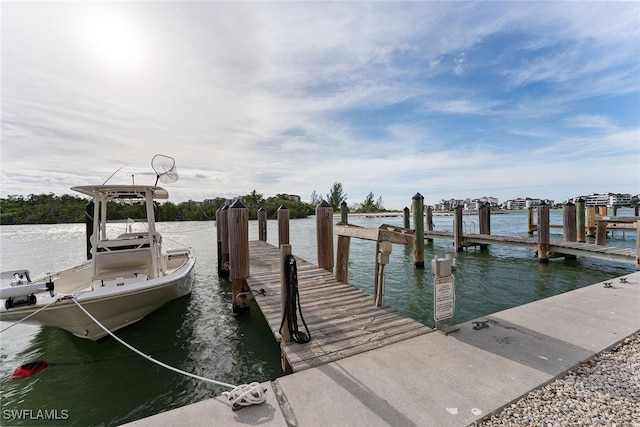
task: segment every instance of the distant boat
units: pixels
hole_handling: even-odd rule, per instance
[[[12,279],[11,286],[0,288],[0,321],[23,321],[27,323],[54,326],[64,329],[79,337],[94,340],[104,337],[108,334],[76,304],[81,306],[110,331],[115,331],[138,321],[170,301],[190,293],[192,286],[192,272],[197,258],[190,247],[163,251],[162,237],[155,227],[154,200],[168,199],[168,192],[161,187],[142,185],[98,185],[73,187],[73,190],[92,197],[94,204],[90,259],[67,269],[47,274],[32,281],[28,269],[2,272],[3,279]],[[107,228],[108,208],[113,203],[140,203],[145,206],[146,220],[116,224],[120,231],[114,232],[112,221]]]

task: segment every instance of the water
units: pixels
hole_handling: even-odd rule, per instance
[[[0,425],[117,425],[218,395],[225,389],[167,371],[132,353],[114,340],[97,343],[82,340],[56,328],[20,325],[1,333]],[[191,295],[171,303],[118,334],[122,339],[163,362],[198,375],[233,384],[273,380],[281,375],[278,346],[257,308],[253,307],[248,317],[237,320],[232,314],[230,284],[217,278],[215,225],[211,222],[158,223],[167,247],[190,244],[198,255],[194,288]],[[483,252],[473,249],[454,255],[451,241],[437,240],[425,245],[426,270],[414,270],[411,248],[395,245],[387,268],[385,302],[422,323],[433,326],[431,258],[449,253],[457,257],[455,323],[461,322],[635,271],[633,265],[580,258],[573,260],[556,259],[541,265],[530,250],[496,245]],[[0,226],[0,269],[29,268],[33,276],[63,267],[85,256],[84,224]],[[373,294],[375,243],[351,239],[349,281],[369,293]],[[291,221],[291,242],[294,254],[316,263],[315,218]],[[491,217],[492,234],[526,236],[527,212],[515,212]],[[49,359],[53,364],[37,375],[21,380],[11,380],[11,371],[21,363]],[[374,218],[352,217],[350,223],[374,227],[384,223],[402,226],[402,218]],[[635,247],[635,233],[616,232],[609,244],[624,247]],[[453,216],[435,216],[436,229],[452,231]],[[268,242],[277,243],[277,221],[268,221]],[[465,226],[472,232],[478,216],[465,217]],[[551,211],[551,223],[562,223],[562,212]],[[257,224],[250,221],[250,239],[257,239]],[[552,239],[561,239],[561,229],[552,229]],[[45,410],[56,419],[47,419],[37,410]],[[0,327],[4,329],[11,324],[3,322]],[[28,419],[18,419],[19,413]]]

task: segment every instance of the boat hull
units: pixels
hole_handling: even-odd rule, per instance
[[[192,259],[171,275],[139,283],[124,289],[108,289],[103,292],[99,289],[95,291],[80,293],[74,297],[78,303],[103,325],[112,332],[133,324],[172,300],[186,295],[191,292],[193,279],[193,269],[196,259]],[[95,341],[109,335],[103,329],[92,320],[69,298],[59,300],[43,309],[48,302],[43,298],[38,304],[25,307],[20,307],[8,310],[4,307],[0,308],[0,321],[19,321],[30,315],[25,323],[59,327],[70,332],[78,337]]]

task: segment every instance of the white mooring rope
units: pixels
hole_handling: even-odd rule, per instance
[[[103,325],[93,316],[72,296],[71,299],[91,320],[114,339],[130,350],[156,364],[167,369],[186,376],[232,389],[231,391],[221,393],[227,398],[231,405],[233,410],[237,410],[247,406],[260,404],[266,401],[266,391],[258,382],[254,382],[237,386],[196,375],[168,365],[149,356],[124,341],[118,337]]]

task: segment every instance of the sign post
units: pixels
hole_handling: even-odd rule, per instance
[[[452,267],[452,260],[448,257],[444,259],[440,259],[436,256],[432,261],[432,265],[434,273],[434,313],[435,329],[441,330],[440,325],[441,321],[449,319],[449,324],[455,313],[455,282],[454,277],[451,273]]]

